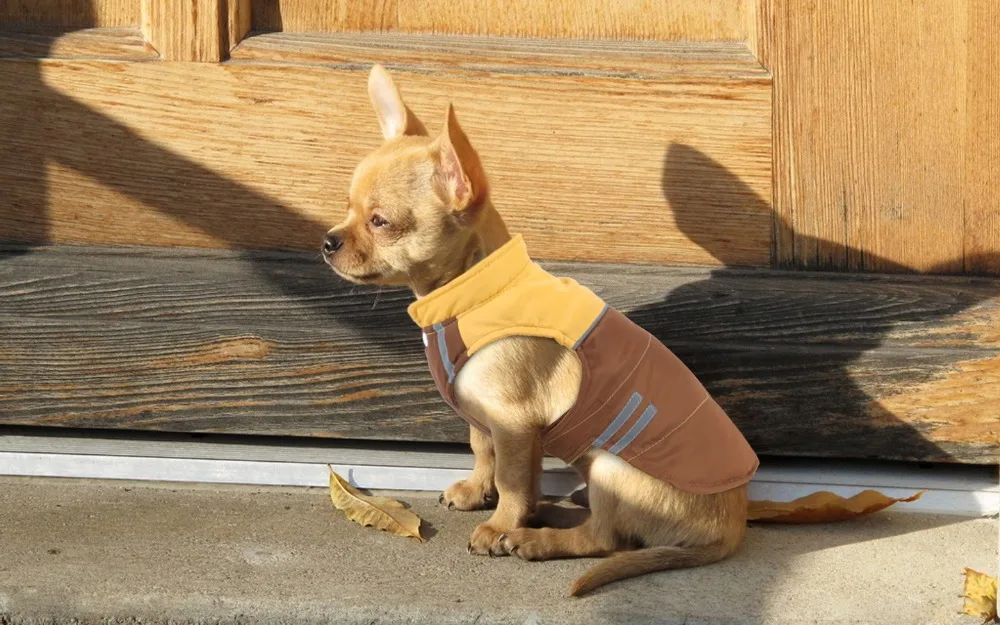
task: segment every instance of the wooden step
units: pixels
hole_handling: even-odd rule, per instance
[[[396,440],[463,441],[468,429],[438,398],[424,361],[419,333],[405,313],[408,292],[354,289],[335,278],[314,255],[193,250],[56,246],[9,251],[0,257],[0,424]],[[761,454],[987,463],[999,462],[1000,347],[1000,280],[914,276],[865,276],[730,269],[555,262],[546,267],[582,281],[661,339],[695,370]]]
[[[149,55],[129,34],[97,29],[31,42],[41,58],[0,58],[0,189],[0,240],[21,243],[184,246],[219,248],[313,250],[324,232],[343,216],[350,175],[357,162],[381,141],[366,91],[366,73],[376,60],[391,67],[411,107],[436,132],[449,100],[482,156],[492,182],[495,201],[510,224],[546,259],[687,264],[720,262],[702,242],[727,246],[727,263],[761,266],[770,262],[773,219],[771,208],[771,78],[743,43],[597,42],[407,35],[256,35],[236,47],[229,63],[134,62]],[[21,33],[0,33],[0,51],[24,49]]]

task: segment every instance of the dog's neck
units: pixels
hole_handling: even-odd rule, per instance
[[[410,287],[418,299],[447,284],[470,269],[476,264],[510,241],[511,237],[504,222],[489,200],[487,200],[474,232],[460,254],[456,256],[453,265],[440,271],[436,275],[414,281]]]

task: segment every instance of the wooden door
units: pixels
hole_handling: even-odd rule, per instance
[[[0,237],[8,249],[0,260],[0,423],[438,441],[462,441],[467,431],[436,396],[405,308],[408,293],[355,291],[337,282],[314,257],[321,235],[340,218],[351,169],[380,140],[364,87],[368,67],[378,61],[392,69],[411,107],[434,130],[451,101],[488,168],[497,205],[512,230],[524,233],[534,257],[582,279],[658,334],[702,376],[762,453],[996,462],[998,435],[991,408],[1000,398],[997,282],[926,274],[1000,274],[1000,224],[995,197],[1000,145],[987,128],[998,119],[997,10],[990,0],[810,2],[755,0],[45,0],[0,3]],[[922,277],[845,278],[833,275],[760,271],[769,268],[925,273]]]

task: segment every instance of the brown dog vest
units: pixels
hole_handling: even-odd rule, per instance
[[[530,260],[523,240],[519,235],[457,279],[410,305],[409,313],[416,323],[421,326],[431,373],[443,398],[468,422],[488,434],[489,430],[459,409],[453,385],[460,369],[478,349],[501,338],[518,335],[550,338],[575,351],[583,366],[583,379],[577,400],[573,407],[542,432],[543,451],[570,464],[593,446],[617,455],[643,472],[685,491],[695,493],[717,493],[749,482],[758,467],[757,457],[741,433],[687,367],[657,339],[572,279],[554,277]]]

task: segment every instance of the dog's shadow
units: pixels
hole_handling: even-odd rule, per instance
[[[744,542],[738,552],[726,560],[706,566],[653,573],[600,587],[582,599],[596,623],[609,623],[670,617],[705,618],[714,622],[754,622],[767,619],[776,606],[788,604],[797,594],[796,586],[804,585],[799,576],[814,575],[815,567],[796,568],[796,563],[814,558],[827,559],[837,568],[824,573],[831,581],[830,587],[812,589],[819,594],[828,594],[860,574],[874,584],[891,585],[899,581],[880,577],[880,570],[864,565],[864,559],[876,552],[861,545],[876,543],[883,553],[899,544],[901,537],[917,533],[937,531],[967,518],[898,513],[891,509],[879,513],[836,523],[802,525],[750,523]],[[551,498],[540,505],[530,525],[537,527],[568,528],[577,526],[589,516],[589,511],[572,503]],[[852,604],[850,594],[834,598],[838,611],[864,612],[864,607]],[[596,559],[587,558],[576,562],[572,575],[579,575],[596,563]],[[912,554],[915,561],[934,562],[934,553]],[[814,603],[807,602],[802,609],[814,609]]]
[[[871,596],[873,588],[890,588],[920,596],[925,587],[920,575],[903,575],[903,579],[894,578],[882,559],[906,540],[900,537],[922,533],[941,534],[946,526],[962,520],[945,517],[883,513],[839,523],[816,525],[751,525],[740,551],[726,560],[708,566],[660,572],[601,587],[582,599],[598,624],[648,619],[651,623],[667,617],[730,623],[771,622],[775,614],[795,614],[794,622],[862,622],[873,613],[872,606],[860,603],[858,595]],[[912,553],[913,574],[939,561],[933,552]],[[906,599],[897,595],[886,595],[887,602],[897,605]],[[594,564],[580,562],[580,571]],[[955,569],[955,580],[960,580],[961,569]],[[955,581],[956,595],[961,581]]]
[[[723,166],[691,146],[672,144],[665,154],[662,180],[663,190],[680,231],[725,265],[702,280],[690,282],[662,295],[662,300],[628,310],[627,314],[677,353],[714,394],[738,424],[752,425],[752,444],[762,449],[780,449],[785,455],[816,455],[828,441],[828,456],[885,457],[890,446],[895,460],[946,461],[951,453],[926,439],[920,431],[899,419],[860,386],[856,378],[859,370],[871,378],[890,375],[884,362],[857,364],[861,358],[869,359],[893,329],[907,323],[929,328],[997,294],[989,288],[951,289],[947,296],[930,298],[920,280],[898,281],[885,290],[869,287],[859,296],[851,278],[814,281],[807,272],[790,272],[781,283],[762,273],[736,267],[739,257],[712,227],[715,215],[748,213],[768,215],[777,223],[780,219],[763,199]],[[932,369],[933,349],[907,355],[907,366],[899,366],[893,383],[898,388],[919,383]],[[905,273],[908,268],[880,259],[881,266]]]

